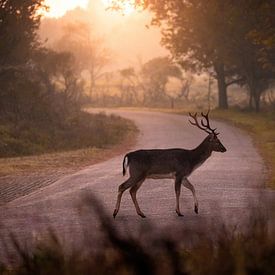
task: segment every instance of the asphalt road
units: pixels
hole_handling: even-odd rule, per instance
[[[249,215],[267,207],[266,192],[269,196],[275,197],[273,191],[266,191],[263,186],[266,175],[266,169],[250,138],[241,130],[220,122],[214,121],[212,123],[220,133],[220,139],[227,149],[226,153],[213,153],[209,159],[188,178],[196,189],[199,205],[199,215],[194,214],[193,198],[190,191],[182,187],[180,203],[184,217],[178,217],[175,212],[175,197],[173,180],[146,180],[139,191],[137,197],[141,208],[147,217],[143,219],[137,215],[128,192],[124,192],[120,211],[114,223],[120,229],[129,232],[137,232],[140,227],[153,223],[156,230],[170,232],[166,228],[193,230],[201,227],[208,231],[206,224],[220,224],[224,222],[231,225],[245,225]],[[79,243],[79,238],[83,238],[83,230],[93,233],[99,229],[99,225],[92,210],[88,211],[90,215],[80,214],[80,206],[84,202],[83,195],[93,192],[101,201],[107,214],[111,217],[115,205],[118,185],[126,179],[122,175],[122,165],[123,155],[121,155],[102,163],[91,166],[75,174],[63,178],[49,186],[26,196],[17,199],[0,208],[1,237],[7,240],[9,232],[13,232],[20,240],[29,242],[43,235],[49,227],[58,232],[63,240],[69,240],[73,243]],[[137,125],[140,131],[137,145],[132,149],[167,148],[182,148],[191,149],[198,145],[205,137],[205,133],[188,123],[188,118],[179,115],[140,111],[136,112],[126,111],[114,111],[115,113],[133,120]]]

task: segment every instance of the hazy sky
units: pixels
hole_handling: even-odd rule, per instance
[[[94,0],[90,1],[84,0],[76,1],[78,0],[47,0],[49,6],[53,6],[49,14],[55,18],[45,18],[42,23],[41,30],[43,39],[47,38],[49,44],[58,39],[62,32],[62,23],[70,21],[88,21],[93,27],[96,33],[105,39],[106,43],[106,47],[112,51],[114,57],[114,61],[111,67],[114,68],[135,65],[138,55],[144,62],[154,57],[169,54],[166,50],[160,46],[160,33],[158,29],[151,27],[146,29],[146,25],[150,23],[150,15],[146,12],[140,12],[127,10],[128,14],[124,15],[106,9],[104,3],[107,0]],[[70,10],[78,6],[83,7],[72,10]],[[67,13],[62,17],[61,17],[67,10]]]

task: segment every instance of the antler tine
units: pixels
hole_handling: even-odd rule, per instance
[[[208,114],[209,116],[209,111],[211,110],[208,110],[208,111],[205,115],[202,111],[201,113],[202,117],[206,120],[206,122],[205,124],[202,118],[201,120],[201,124],[206,128],[210,130],[213,134],[217,135],[220,134],[215,132],[217,128],[213,129],[210,127],[209,119]]]
[[[197,117],[197,113],[196,112],[193,116],[189,111],[189,116],[194,119],[194,122],[192,122],[189,118],[189,121],[191,124],[196,126],[200,129],[208,133],[209,134],[211,133],[208,131],[207,131],[206,127],[202,124],[202,126],[200,125],[199,124]],[[204,126],[205,128],[201,127]]]

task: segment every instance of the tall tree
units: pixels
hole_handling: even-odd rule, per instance
[[[180,79],[182,78],[182,73],[179,67],[172,62],[168,57],[157,57],[145,63],[142,67],[141,73],[142,77],[143,85],[145,88],[144,103],[150,104],[159,102],[160,101],[167,97],[166,90],[166,85],[170,77],[174,77]]]
[[[263,37],[272,35],[272,29],[275,38],[274,26],[269,29],[263,29],[261,33],[259,30],[259,25],[264,26],[269,18],[269,11],[265,9],[268,5],[270,8],[271,1],[247,0],[242,0],[229,6],[231,22],[230,26],[232,31],[226,41],[227,61],[226,59],[227,64],[230,64],[236,68],[236,73],[241,77],[248,88],[250,96],[250,107],[254,107],[256,111],[260,111],[260,101],[262,93],[268,88],[275,76],[271,69],[275,66],[275,44],[270,43],[269,38],[267,43],[266,39],[255,40],[256,36],[252,36],[258,34]]]
[[[103,68],[110,62],[111,58],[110,52],[104,45],[104,40],[96,36],[92,31],[91,27],[87,23],[83,22],[78,22],[74,23],[71,23],[65,26],[64,30],[63,35],[56,45],[60,50],[70,52],[74,55],[80,71],[86,71],[89,73],[90,83],[89,93],[90,97],[93,97],[95,90],[96,85],[96,81],[101,77],[103,72]]]
[[[29,60],[31,52],[38,44],[36,37],[36,32],[39,26],[41,16],[39,15],[38,10],[41,9],[46,8],[44,4],[44,0],[27,0],[23,1],[17,0],[0,0],[0,70],[5,68],[7,66],[11,66],[23,64]]]
[[[211,0],[207,1],[199,0],[165,0],[161,1],[147,0],[136,0],[135,3],[151,10],[154,16],[152,23],[162,28],[162,42],[170,51],[175,59],[181,64],[186,67],[193,68],[197,70],[214,68],[214,76],[217,80],[219,93],[219,108],[228,108],[227,97],[227,87],[232,84],[246,82],[249,88],[250,94],[255,103],[256,110],[259,110],[259,105],[261,92],[265,89],[270,78],[270,69],[274,64],[274,43],[275,45],[274,11],[275,5],[274,0],[244,0],[238,1],[226,0],[222,1],[218,0]],[[122,0],[118,1],[113,1],[115,8],[119,9],[120,5],[115,2],[127,2],[127,0]]]
[[[196,70],[196,71],[214,69],[213,77],[217,78],[219,99],[219,107],[224,109],[228,108],[227,95],[227,86],[232,83],[233,72],[225,65],[225,58],[226,52],[224,48],[225,39],[230,31],[227,22],[230,20],[226,3],[226,1],[211,0],[209,1],[196,1],[192,0],[186,1],[170,1],[148,1],[149,8],[152,10],[155,16],[152,23],[161,26],[163,35],[162,42],[170,51],[177,62],[186,68]]]
[[[21,85],[22,90],[24,84],[26,88],[30,82],[22,83],[26,80],[28,73],[23,71],[27,68],[34,49],[38,47],[36,32],[39,26],[40,18],[37,10],[45,8],[44,4],[44,0],[28,0],[24,1],[16,0],[0,0],[0,110],[1,114],[13,111],[17,112],[18,106],[16,106],[17,94],[17,88]]]

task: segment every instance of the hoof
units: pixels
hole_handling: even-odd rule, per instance
[[[196,205],[194,210],[197,215],[198,213],[198,205],[197,207]]]
[[[176,210],[177,215],[181,217],[185,216],[180,212]]]
[[[146,216],[142,213],[139,213],[137,214],[143,218],[146,218]]]

